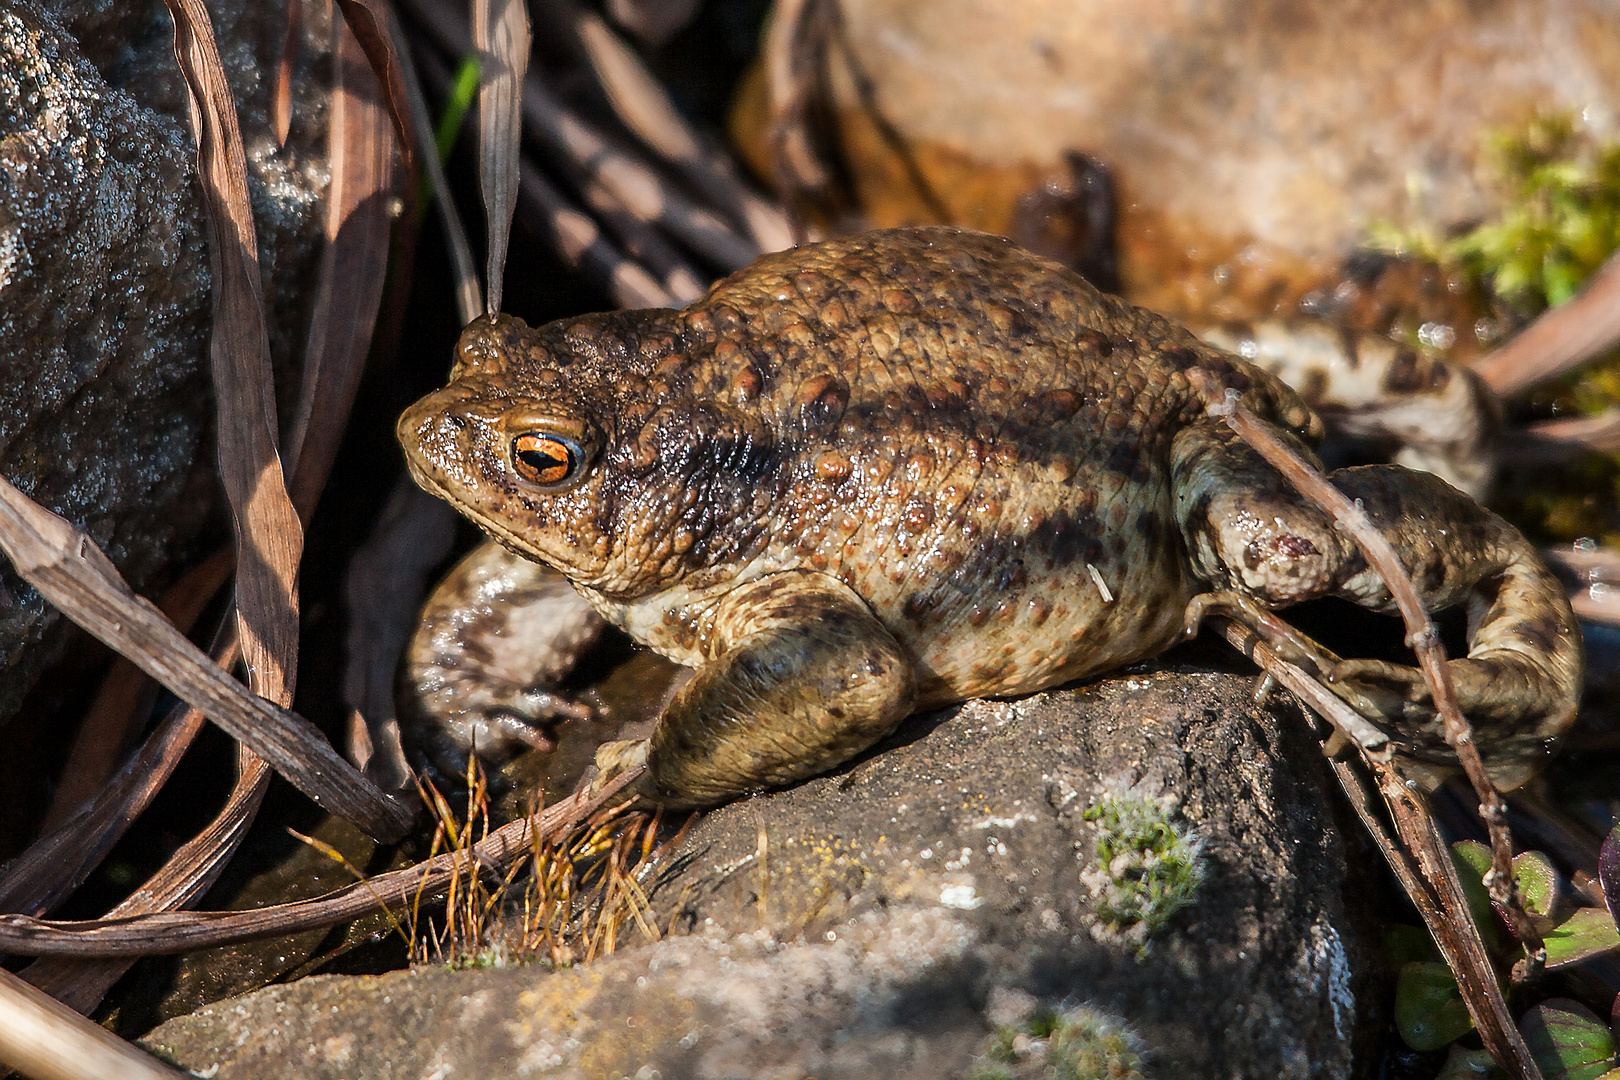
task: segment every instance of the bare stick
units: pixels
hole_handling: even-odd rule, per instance
[[[344,921],[382,907],[399,905],[445,888],[469,862],[468,851],[451,851],[413,867],[382,874],[315,899],[244,911],[218,912],[167,912],[153,915],[77,923],[51,922],[18,915],[0,915],[0,951],[43,956],[112,957],[182,952],[215,945],[283,935]],[[552,837],[579,824],[642,774],[641,767],[624,772],[595,792],[581,791],[547,808],[540,814],[507,824],[471,847],[471,862],[496,871],[529,854],[537,837]]]
[[[180,1073],[71,1010],[9,972],[0,968],[0,1062],[38,1080],[182,1080],[191,1074]]]
[[[1544,313],[1501,348],[1476,361],[1473,368],[1503,397],[1549,381],[1620,343],[1620,253],[1610,257],[1575,298]]]
[[[1377,779],[1377,786],[1401,839],[1397,844],[1373,809],[1363,780],[1350,761],[1333,761],[1334,772],[1349,801],[1420,914],[1453,973],[1488,1050],[1500,1063],[1511,1064],[1520,1080],[1543,1080],[1516,1027],[1499,989],[1493,967],[1469,911],[1453,863],[1421,799],[1401,778],[1393,762],[1365,756]]]
[[[1341,738],[1360,749],[1364,755],[1379,755],[1385,759],[1392,753],[1388,736],[1350,707],[1301,668],[1283,659],[1251,628],[1221,616],[1212,616],[1209,621],[1233,647],[1256,663],[1262,670],[1298,696],[1314,711],[1327,720]]]
[[[1512,848],[1503,799],[1485,772],[1468,723],[1459,709],[1437,632],[1393,549],[1360,508],[1279,440],[1274,431],[1241,405],[1235,392],[1223,391],[1208,374],[1195,369],[1188,373],[1196,388],[1210,401],[1209,413],[1222,419],[1309,500],[1333,516],[1338,526],[1351,535],[1367,560],[1383,578],[1407,624],[1408,636],[1443,723],[1447,743],[1458,755],[1481,803],[1480,812],[1492,839],[1493,869],[1484,880],[1493,900],[1504,908],[1526,949],[1531,974],[1545,961],[1545,947],[1520,902],[1511,864]],[[1522,1077],[1537,1075],[1507,1011],[1494,977],[1483,980],[1468,978],[1473,990],[1463,996],[1491,1051],[1505,1067],[1516,1067]],[[1420,846],[1412,846],[1451,918],[1473,924],[1459,888],[1453,888],[1455,872],[1447,857],[1441,866]],[[1396,809],[1400,799],[1416,799],[1387,762],[1370,761],[1380,773],[1380,786],[1400,827],[1406,811]],[[1427,843],[1414,827],[1402,830],[1408,845]],[[1461,983],[1470,972],[1453,965]],[[1426,812],[1421,812],[1425,830],[1433,830]],[[1499,1030],[1503,1016],[1508,1021],[1506,1030]]]

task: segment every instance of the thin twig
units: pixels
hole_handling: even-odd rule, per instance
[[[1578,296],[1542,315],[1500,349],[1477,360],[1473,366],[1492,388],[1505,397],[1551,380],[1620,344],[1620,252],[1605,261]]]
[[[1290,449],[1238,401],[1236,393],[1219,388],[1212,377],[1196,369],[1189,372],[1190,380],[1209,403],[1209,413],[1222,419],[1309,500],[1327,513],[1354,539],[1369,564],[1378,570],[1407,623],[1408,637],[1443,722],[1447,742],[1458,755],[1481,803],[1480,811],[1492,838],[1493,870],[1484,880],[1494,901],[1506,911],[1523,941],[1532,973],[1546,954],[1539,937],[1520,903],[1511,864],[1512,848],[1502,798],[1485,772],[1470,727],[1459,708],[1437,632],[1393,549],[1360,508]],[[1433,831],[1432,819],[1390,761],[1367,756],[1404,842],[1413,853],[1447,920],[1455,923],[1447,958],[1457,976],[1466,1004],[1487,1046],[1499,1063],[1525,1078],[1540,1078],[1515,1028],[1487,959],[1482,975],[1467,943],[1478,939],[1451,862]],[[1445,950],[1449,939],[1437,931],[1436,939]]]

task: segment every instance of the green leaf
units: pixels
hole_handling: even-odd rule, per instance
[[[1443,963],[1415,962],[1403,965],[1399,975],[1396,994],[1395,1017],[1398,1029],[1404,1041],[1414,1050],[1428,1051],[1440,1048],[1472,1029],[1473,1024],[1450,969]]]
[[[1597,954],[1620,946],[1620,930],[1608,912],[1597,908],[1582,908],[1546,935],[1547,967],[1554,968],[1575,963]]]
[[[1550,913],[1559,893],[1560,883],[1559,875],[1546,855],[1538,851],[1527,851],[1513,858],[1513,872],[1524,906],[1533,915],[1546,916]]]
[[[1555,998],[1539,1003],[1520,1018],[1519,1027],[1530,1053],[1546,1080],[1602,1080],[1614,1065],[1615,1046],[1613,1037],[1607,1026],[1581,1004],[1569,999]]]
[[[1457,870],[1468,906],[1487,948],[1494,951],[1501,948],[1501,940],[1493,907],[1482,878],[1492,867],[1492,856],[1489,848],[1475,841],[1460,841],[1452,845],[1452,858]]]

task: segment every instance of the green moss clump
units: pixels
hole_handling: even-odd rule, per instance
[[[1202,880],[1201,840],[1190,830],[1172,820],[1173,804],[1128,787],[1107,791],[1083,816],[1098,828],[1093,848],[1096,864],[1080,876],[1092,895],[1092,909],[1104,927],[1141,947],[1191,900]]]
[[[1000,1025],[987,1039],[979,1068],[971,1074],[970,1080],[1023,1080],[1037,1077],[1052,1080],[1142,1080],[1141,1068],[1144,1049],[1138,1037],[1122,1022],[1093,1009],[1082,1007],[1062,1012],[1041,1011],[1020,1025]]]
[[[1574,297],[1585,281],[1620,245],[1620,145],[1598,144],[1566,114],[1538,117],[1521,130],[1488,135],[1487,155],[1496,176],[1503,209],[1495,217],[1449,237],[1430,227],[1375,226],[1370,230],[1373,247],[1425,257],[1486,287],[1524,319]]]

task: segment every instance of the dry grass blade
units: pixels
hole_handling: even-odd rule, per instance
[[[445,235],[455,279],[458,310],[464,324],[471,322],[484,312],[482,293],[468,240],[438,154],[433,121],[399,24],[390,9],[388,13],[388,28],[402,72],[412,137],[429,184]]]
[[[296,59],[302,21],[302,0],[285,0],[283,41],[281,53],[276,67],[275,80],[271,106],[271,120],[278,147],[284,147],[290,131],[292,104],[292,72]]]
[[[511,221],[517,198],[522,125],[521,94],[531,43],[529,23],[524,0],[472,0],[472,36],[480,61],[480,87],[478,113],[480,179],[488,230],[486,290],[488,314],[495,315],[500,308]]]
[[[341,22],[333,21],[334,88],[328,140],[331,182],[327,195],[326,238],[304,358],[300,398],[288,442],[293,475],[292,500],[301,518],[307,521],[330,472],[363,369],[385,284],[392,219],[389,209],[394,145],[379,85],[355,36]]]
[[[245,911],[219,912],[168,912],[140,917],[72,923],[44,921],[18,915],[0,915],[0,951],[42,956],[113,957],[181,952],[209,946],[283,935],[342,922],[380,907],[407,904],[420,895],[446,888],[470,860],[467,851],[438,855],[417,866],[389,872],[315,899]],[[499,869],[529,853],[536,834],[548,836],[569,830],[606,804],[619,790],[639,777],[641,769],[629,770],[594,794],[578,793],[545,809],[541,814],[505,825],[470,848],[470,859],[480,867]]]
[[[391,6],[384,0],[336,0],[345,21],[361,47],[384,94],[406,170],[410,171],[414,163],[415,141],[412,136],[408,57],[403,51],[403,41],[395,31]]]
[[[565,263],[605,289],[619,306],[629,308],[669,307],[698,296],[702,291],[684,260],[671,254],[671,278],[685,285],[688,278],[695,284],[690,296],[681,297],[652,277],[647,268],[632,261],[606,237],[597,222],[574,205],[529,162],[520,163],[518,203],[528,229],[548,235]],[[450,70],[437,56],[425,55],[421,68],[430,89],[442,95],[450,85]],[[629,218],[640,239],[662,243],[650,226],[619,211],[618,219]]]
[[[1620,343],[1620,253],[1610,257],[1575,298],[1548,311],[1501,348],[1478,360],[1473,367],[1499,395],[1508,396],[1557,377]]]
[[[247,189],[245,162],[234,102],[223,71],[207,10],[200,0],[165,0],[174,21],[174,52],[187,85],[207,222],[213,285],[213,325],[210,348],[217,413],[220,470],[233,515],[237,540],[237,615],[243,655],[254,691],[282,705],[289,704],[295,682],[298,633],[297,570],[302,551],[302,528],[288,496],[277,451],[274,392],[258,268],[257,246]]]
[[[1532,962],[1543,946],[1520,903],[1511,865],[1512,849],[1502,797],[1485,772],[1468,723],[1459,709],[1436,629],[1389,542],[1354,503],[1289,448],[1269,428],[1201,371],[1188,373],[1209,401],[1210,414],[1221,418],[1306,498],[1332,516],[1382,577],[1407,625],[1409,646],[1415,651],[1450,747],[1457,754],[1479,798],[1481,815],[1491,834],[1494,870],[1486,882],[1492,897],[1507,912]],[[1527,1078],[1538,1075],[1510,1019],[1493,976],[1482,982],[1457,971],[1465,999],[1486,1044],[1499,1063]],[[1449,915],[1472,925],[1449,859],[1434,867],[1421,848],[1413,849]],[[1388,784],[1380,782],[1399,827],[1404,819]],[[1414,830],[1402,829],[1403,838],[1412,845]],[[1433,830],[1424,812],[1424,828]]]
[[[576,19],[576,29],[598,79],[622,123],[649,147],[679,169],[690,183],[708,197],[715,206],[732,209],[762,252],[777,251],[793,245],[793,232],[782,210],[748,189],[727,157],[706,152],[701,141],[636,54],[595,13],[581,12]]]
[[[217,668],[205,653],[189,642],[151,603],[133,592],[99,548],[66,521],[44,510],[0,477],[0,544],[23,577],[76,623],[131,660],[189,704],[200,710],[239,741],[251,747],[306,795],[380,839],[395,840],[407,830],[413,815],[404,805],[380,791],[335,752],[318,729],[308,721],[251,692]]]
[[[9,972],[0,969],[0,1062],[37,1080],[180,1080],[189,1075],[175,1070],[67,1008]]]

